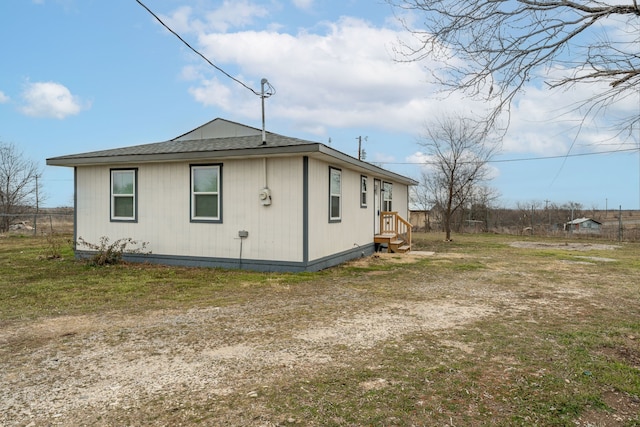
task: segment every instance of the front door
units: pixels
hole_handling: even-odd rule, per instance
[[[380,234],[380,220],[381,198],[381,181],[377,179],[374,179],[374,234]]]

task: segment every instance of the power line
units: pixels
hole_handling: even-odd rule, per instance
[[[521,161],[542,160],[562,158],[575,157],[588,156],[604,154],[619,153],[624,152],[637,151],[639,148],[632,148],[628,149],[623,149],[615,150],[603,151],[588,153],[567,154],[563,155],[553,156],[540,157],[530,158],[514,159],[494,160],[490,160],[489,163],[497,163],[512,162]]]
[[[640,151],[640,148],[630,148],[628,149],[624,149],[604,151],[589,153],[584,153],[563,155],[539,157],[497,160],[490,160],[486,163],[506,163],[511,162],[532,161],[556,159],[560,158],[588,156],[606,154]],[[431,162],[427,161],[425,162],[374,162],[379,164],[404,165],[411,165],[434,164],[438,164],[438,162]],[[459,162],[462,163],[476,163],[472,161],[467,162]]]
[[[218,66],[216,65],[201,53],[193,47],[159,18],[156,14],[141,1],[140,0],[136,0],[136,2],[149,12],[156,20],[190,49],[195,53],[205,60],[206,62],[229,78],[238,83],[253,93],[258,96],[267,97],[275,94],[275,89],[269,84],[271,91],[264,94],[253,89],[241,81],[234,77]]]

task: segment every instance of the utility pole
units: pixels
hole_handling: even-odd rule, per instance
[[[364,159],[366,156],[362,149],[362,137],[360,136],[356,139],[358,139],[358,160],[364,160]],[[367,138],[369,137],[365,136],[365,142],[369,139]]]
[[[574,223],[573,225],[574,215],[574,206],[572,201],[571,206],[571,212],[570,229],[570,234],[573,234],[573,229]]]
[[[34,225],[33,230],[34,228],[34,236],[38,235],[37,234],[37,218],[39,211],[39,186],[38,179],[39,177],[36,173],[35,178],[35,184],[36,204],[36,211],[34,217]]]
[[[545,211],[547,212],[548,216],[548,232],[552,231],[551,230],[551,217],[550,212],[548,209],[548,203],[551,201],[549,200],[545,200]]]
[[[530,234],[533,235],[534,233],[534,212],[535,206],[533,203],[531,206],[531,215],[530,224],[531,230]]]
[[[623,235],[622,218],[622,214],[621,205],[619,205],[619,216],[618,214],[619,222],[618,235],[618,239],[621,243]]]

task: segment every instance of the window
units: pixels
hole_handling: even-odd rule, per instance
[[[383,182],[383,189],[382,187],[383,195],[383,211],[390,212],[392,211],[392,201],[393,183]]]
[[[330,213],[329,218],[330,222],[337,222],[341,220],[341,170],[330,167],[329,198],[329,211]]]
[[[221,179],[221,165],[208,165],[204,166],[191,166],[191,221],[206,221],[221,222],[222,218],[221,213],[220,183]]]
[[[136,221],[137,182],[136,178],[137,172],[136,168],[127,170],[111,170],[111,221]]]
[[[368,180],[366,176],[361,176],[361,190],[360,205],[363,209],[367,207],[367,188]]]

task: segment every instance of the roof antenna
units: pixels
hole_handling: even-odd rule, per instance
[[[267,79],[262,77],[261,82],[261,93],[262,115],[262,145],[266,145],[266,141],[265,120],[265,84],[269,84]]]

